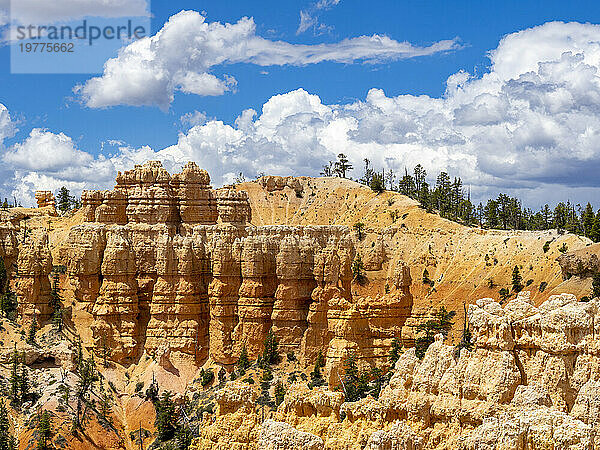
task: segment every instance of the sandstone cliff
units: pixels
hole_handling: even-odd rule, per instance
[[[155,161],[118,175],[114,191],[83,193],[83,209],[86,222],[71,228],[61,248],[60,258],[67,267],[67,294],[92,315],[92,338],[88,345],[109,352],[112,360],[127,364],[136,362],[143,353],[154,355],[166,345],[174,358],[185,356],[201,366],[207,359],[231,368],[244,345],[252,359],[261,353],[265,336],[272,329],[285,352],[294,352],[305,364],[312,364],[320,351],[327,356],[328,371],[333,376],[342,359],[352,351],[371,364],[385,361],[391,339],[401,336],[403,323],[410,314],[412,304],[409,269],[400,260],[386,261],[383,278],[378,288],[363,296],[359,284],[354,282],[351,267],[357,253],[356,240],[347,226],[246,226],[252,215],[247,194],[227,188],[212,191],[208,174],[191,163],[185,166],[182,173],[171,176]],[[380,244],[376,257],[379,271],[383,269],[383,248]]]
[[[558,442],[558,448],[592,448],[597,431],[598,379],[596,300],[585,304],[575,301],[590,292],[591,276],[597,269],[597,247],[577,236],[552,232],[521,232],[472,229],[426,212],[410,199],[389,191],[379,194],[348,180],[322,178],[268,177],[232,187],[211,189],[209,175],[191,162],[173,176],[155,161],[118,175],[114,190],[84,192],[82,209],[70,217],[50,217],[46,209],[0,211],[0,254],[9,269],[10,287],[18,293],[22,323],[48,320],[51,271],[66,269],[59,286],[69,312],[68,332],[73,342],[80,336],[87,351],[109,359],[104,373],[120,393],[119,412],[124,432],[136,429],[141,421],[151,428],[153,408],[136,395],[136,384],[148,385],[156,376],[162,387],[184,394],[200,367],[231,370],[244,346],[253,360],[260,354],[269,329],[277,336],[282,354],[293,353],[298,361],[276,370],[276,380],[283,380],[287,390],[285,401],[269,420],[256,410],[257,391],[241,381],[230,382],[215,395],[219,414],[206,416],[197,448],[284,448],[291,445],[312,448],[494,448],[539,448]],[[326,358],[325,376],[331,388],[339,384],[344,356],[355,352],[362,367],[386,365],[392,338],[400,338],[406,349],[380,398],[345,404],[343,393],[285,380],[285,369],[308,374],[320,351]],[[455,324],[462,329],[462,303],[477,303],[469,308],[469,320],[476,339],[475,349],[456,355],[453,345],[459,333],[433,344],[423,360],[416,359],[412,346],[413,328],[441,304],[460,313]],[[511,272],[518,266],[529,294],[512,295],[506,305],[499,304],[499,288],[511,288]],[[62,349],[40,352],[62,365]],[[352,263],[362,260],[361,277],[355,277]],[[364,223],[364,234],[353,229],[356,222]],[[10,340],[5,339],[3,351],[8,356]]]

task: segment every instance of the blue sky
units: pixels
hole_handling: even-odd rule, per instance
[[[74,152],[83,152],[94,159],[119,153],[125,147],[131,150],[148,147],[156,152],[177,144],[182,145],[180,132],[186,136],[193,125],[206,126],[206,121],[184,121],[181,117],[197,112],[237,129],[235,121],[245,109],[253,109],[259,118],[264,104],[277,94],[288,94],[301,88],[339,115],[348,118],[348,107],[343,112],[333,106],[365,103],[370,89],[382,89],[386,100],[407,94],[440,100],[445,95],[448,77],[465,70],[476,80],[491,70],[488,52],[496,49],[504,36],[555,21],[597,24],[600,19],[599,2],[515,1],[491,2],[456,1],[385,1],[329,0],[330,6],[319,9],[316,2],[277,2],[268,0],[259,2],[238,1],[218,2],[179,1],[155,2],[151,5],[153,34],[159,31],[168,19],[183,10],[195,10],[206,16],[206,22],[235,23],[245,16],[254,18],[256,36],[272,41],[282,40],[293,45],[335,43],[360,36],[384,35],[396,41],[426,47],[444,40],[458,40],[453,49],[423,56],[404,58],[386,58],[376,63],[366,63],[362,60],[346,63],[328,61],[312,64],[260,65],[250,62],[236,62],[212,66],[208,72],[222,80],[225,74],[235,78],[237,85],[222,95],[206,96],[175,92],[173,101],[167,106],[127,106],[125,101],[106,107],[91,107],[81,95],[73,92],[74,86],[83,85],[95,75],[11,75],[9,61],[9,45],[0,46],[0,101],[9,113],[13,132],[7,133],[0,151],[14,156],[4,157],[7,181],[0,188],[4,196],[14,191],[26,198],[25,190],[45,181],[49,184],[64,182],[76,190],[85,182],[104,186],[109,176],[103,172],[96,181],[91,170],[89,178],[69,176],[65,168],[53,168],[41,178],[24,185],[19,180],[36,168],[24,164],[18,149],[22,150],[33,129],[43,129],[55,135],[65,135]],[[547,173],[534,173],[531,181],[520,175],[511,180],[509,164],[505,172],[485,170],[495,162],[470,153],[443,161],[435,156],[449,151],[438,147],[421,150],[418,145],[410,148],[404,142],[374,142],[374,146],[387,145],[387,154],[381,158],[381,165],[400,154],[390,165],[399,170],[422,157],[432,173],[441,168],[452,172],[464,167],[465,161],[472,161],[474,167],[464,171],[463,177],[480,188],[475,190],[483,197],[504,189],[518,192],[533,206],[556,197],[556,186],[563,186],[565,195],[586,201],[597,195],[595,183],[574,179],[582,160],[598,164],[596,149],[584,150],[564,181],[552,166]],[[299,161],[295,167],[272,163],[273,172],[308,171],[300,174],[317,175],[320,161]],[[317,25],[298,34],[301,10],[317,20]],[[213,176],[214,184],[228,180],[224,170],[221,178]],[[52,139],[44,141],[50,147],[40,153],[53,152]],[[356,166],[360,164],[360,151],[355,149]],[[249,167],[244,173],[255,175],[256,167]],[[272,160],[286,156],[274,151]],[[569,30],[564,30],[565,41],[570,41]],[[196,149],[202,147],[194,134]],[[90,158],[75,155],[79,162]],[[539,36],[529,41],[535,46]],[[74,163],[67,157],[64,164]],[[121,145],[108,145],[117,140]],[[323,136],[314,138],[322,143]],[[255,146],[261,146],[253,136]]]

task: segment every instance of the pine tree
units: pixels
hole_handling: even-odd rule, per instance
[[[414,180],[415,188],[416,192],[421,192],[422,189],[425,183],[425,179],[427,174],[424,168],[419,164],[414,168],[413,174],[414,172]]]
[[[247,350],[245,344],[244,344],[240,353],[237,364],[237,367],[241,375],[242,374],[243,375],[250,366],[250,362],[248,357]]]
[[[12,292],[9,291],[3,294],[0,294],[0,312],[2,312],[6,318],[12,321],[16,320],[17,314],[17,310],[18,306],[17,299],[16,295]]]
[[[385,191],[385,187],[383,177],[382,175],[378,173],[374,173],[372,177],[369,185],[372,190],[378,194],[379,194]]]
[[[275,364],[279,362],[278,344],[276,336],[273,333],[271,329],[265,339],[264,344],[263,359],[264,363],[268,365]]]
[[[37,329],[37,322],[35,318],[34,318],[30,325],[26,341],[28,344],[33,345],[35,344],[36,333]]]
[[[390,353],[390,365],[393,367],[399,358],[401,353],[401,346],[400,341],[396,338],[395,337],[392,341]]]
[[[360,222],[356,222],[353,227],[355,230],[357,234],[358,239],[361,240],[364,238],[364,227],[365,227],[364,223]]]
[[[16,450],[16,444],[14,438],[10,432],[10,425],[9,421],[8,412],[4,400],[0,400],[0,450]]]
[[[428,320],[424,323],[420,324],[416,327],[417,334],[423,334],[415,339],[415,353],[418,358],[423,358],[427,349],[434,341],[435,335],[439,333],[443,334],[445,338],[454,324],[452,320],[457,313],[454,311],[447,311],[445,307],[441,307],[433,313],[433,318]]]
[[[26,368],[24,364],[22,364],[20,376],[18,382],[20,398],[21,403],[25,402],[30,392],[30,387],[29,376]],[[23,359],[24,361],[24,356]]]
[[[78,339],[77,348],[76,359],[75,364],[76,370],[79,374],[81,371],[81,369],[84,362],[81,338]]]
[[[37,430],[38,439],[37,448],[39,450],[45,450],[49,449],[49,442],[51,435],[51,430],[50,417],[49,413],[45,409],[39,416]]]
[[[79,426],[85,422],[86,414],[89,403],[89,396],[95,382],[99,380],[95,363],[93,357],[92,357],[87,360],[84,360],[80,367],[79,374],[80,377],[77,384],[76,390],[77,406],[76,419]],[[82,406],[86,406],[82,411]]]
[[[156,414],[155,425],[158,432],[158,439],[161,441],[166,441],[171,439],[174,435],[176,428],[176,412],[174,403],[172,399],[172,395],[169,391],[165,391],[156,405]]]
[[[522,281],[522,277],[520,274],[519,267],[515,266],[512,273],[512,281],[513,291],[516,292],[520,292],[523,288]]]
[[[311,379],[309,384],[309,388],[313,389],[312,388],[317,386],[321,386],[326,383],[323,378],[321,373],[321,369],[325,367],[325,360],[321,350],[320,349],[315,362],[314,368],[310,375]]]
[[[335,163],[334,168],[335,173],[339,176],[346,179],[346,175],[347,171],[354,169],[353,168],[352,164],[350,164],[348,158],[343,153],[339,153],[341,154],[338,154],[338,161]]]
[[[588,202],[585,208],[581,214],[581,223],[583,230],[583,234],[587,237],[591,237],[592,235],[596,217],[595,216],[592,205]]]
[[[592,290],[591,294],[592,298],[596,298],[600,297],[600,273],[597,273],[593,275],[592,286]]]
[[[352,264],[352,271],[353,277],[356,282],[361,283],[365,280],[366,276],[365,275],[364,263],[362,261],[361,255],[357,253],[355,258]]]
[[[15,348],[11,360],[11,373],[9,383],[10,384],[9,395],[11,400],[15,405],[19,400],[19,378],[20,380],[19,371],[19,355],[16,349],[16,343]]]
[[[280,379],[276,384],[275,387],[275,393],[274,391],[276,405],[279,406],[283,401],[286,393],[285,388]]]
[[[320,173],[320,175],[325,177],[329,177],[333,176],[333,163],[334,165],[333,161],[329,161],[328,164],[327,164],[323,166],[323,170]]]
[[[75,202],[74,198],[70,195],[70,191],[64,186],[59,189],[56,198],[56,205],[57,209],[63,213],[63,214],[71,210]]]
[[[345,401],[350,402],[356,401],[362,398],[366,395],[368,388],[368,380],[369,376],[368,373],[360,373],[358,369],[356,354],[352,351],[344,360],[344,369],[343,386],[345,393]]]
[[[596,214],[590,235],[590,239],[595,242],[600,242],[600,209]]]
[[[111,398],[108,393],[104,386],[104,383],[100,383],[100,392],[99,399],[100,397],[99,406],[99,411],[102,418],[106,423],[110,423],[110,417],[112,410],[112,403]]]
[[[412,198],[415,198],[417,192],[418,192],[414,178],[405,171],[405,175],[403,177],[400,181],[399,188],[399,192],[402,194]]]
[[[374,172],[371,166],[370,165],[370,160],[366,158],[364,160],[365,166],[363,178],[361,178],[360,182],[365,185],[369,186],[371,182]]]

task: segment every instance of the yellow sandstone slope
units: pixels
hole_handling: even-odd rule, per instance
[[[572,293],[579,297],[589,295],[592,280],[564,280],[560,264],[556,261],[566,247],[568,252],[585,248],[592,243],[588,239],[570,234],[560,234],[555,231],[514,231],[486,230],[462,225],[427,212],[415,201],[398,193],[387,191],[378,195],[367,187],[349,180],[338,178],[283,177],[265,176],[254,182],[240,183],[235,189],[248,191],[252,214],[252,225],[345,225],[351,228],[358,222],[365,224],[366,236],[360,241],[361,257],[368,263],[372,255],[380,252],[383,271],[387,261],[401,260],[410,267],[412,279],[411,292],[414,298],[412,317],[417,318],[442,305],[448,309],[457,311],[457,330],[462,326],[463,303],[472,303],[478,299],[488,297],[498,300],[501,287],[511,290],[513,268],[518,265],[525,290],[531,291],[532,301],[538,306],[551,295],[559,293]],[[367,270],[368,279],[379,278],[378,271]],[[433,286],[423,283],[423,274],[426,269]],[[549,242],[549,249],[544,253],[545,242]]]

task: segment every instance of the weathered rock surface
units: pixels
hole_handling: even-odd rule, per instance
[[[597,243],[572,252],[566,253],[558,257],[557,260],[560,264],[564,279],[572,277],[570,276],[588,277],[600,272],[600,244]]]
[[[158,162],[151,162],[119,175],[114,191],[96,192],[86,191],[82,199],[87,223],[71,228],[61,254],[67,267],[69,291],[93,316],[91,345],[98,349],[109,348],[112,360],[129,363],[145,352],[153,355],[161,346],[168,345],[172,355],[188,355],[200,364],[208,359],[232,367],[244,345],[251,359],[262,353],[264,339],[271,329],[285,352],[294,352],[305,364],[312,364],[320,352],[327,356],[327,370],[333,378],[343,358],[351,352],[358,352],[366,363],[372,365],[385,361],[390,340],[401,334],[403,324],[411,309],[409,269],[399,260],[389,264],[388,288],[368,297],[352,291],[353,277],[351,266],[358,250],[349,228],[339,226],[299,227],[277,226],[245,226],[251,216],[247,194],[230,188],[211,190],[209,175],[192,163],[186,164],[181,174],[169,175]],[[375,252],[380,266],[386,253],[381,242]],[[279,180],[265,180],[266,185],[279,190]],[[291,179],[284,182],[281,188],[296,183]]]
[[[298,431],[287,423],[274,421],[268,418],[262,425],[260,435],[258,442],[258,449],[270,450],[299,449],[316,450],[323,449],[324,445],[323,441],[320,437],[304,432]]]
[[[272,420],[287,422],[288,427],[269,421],[260,430],[278,429],[283,440],[291,442],[305,432],[323,439],[324,448],[405,449],[589,449],[598,448],[597,438],[600,428],[600,362],[598,328],[599,301],[579,302],[569,294],[552,296],[538,307],[533,306],[528,293],[523,293],[503,307],[489,298],[468,307],[474,346],[472,350],[463,349],[460,354],[439,335],[420,361],[412,348],[404,351],[396,363],[390,380],[377,399],[370,397],[351,403],[343,403],[343,393],[320,388],[308,389],[305,383],[296,383],[289,386],[284,400]],[[247,445],[255,449],[267,444],[263,437],[273,435],[266,433]],[[230,412],[221,413],[217,418],[220,428],[227,422]],[[282,441],[270,438],[276,447]],[[256,409],[246,414],[256,417]]]

